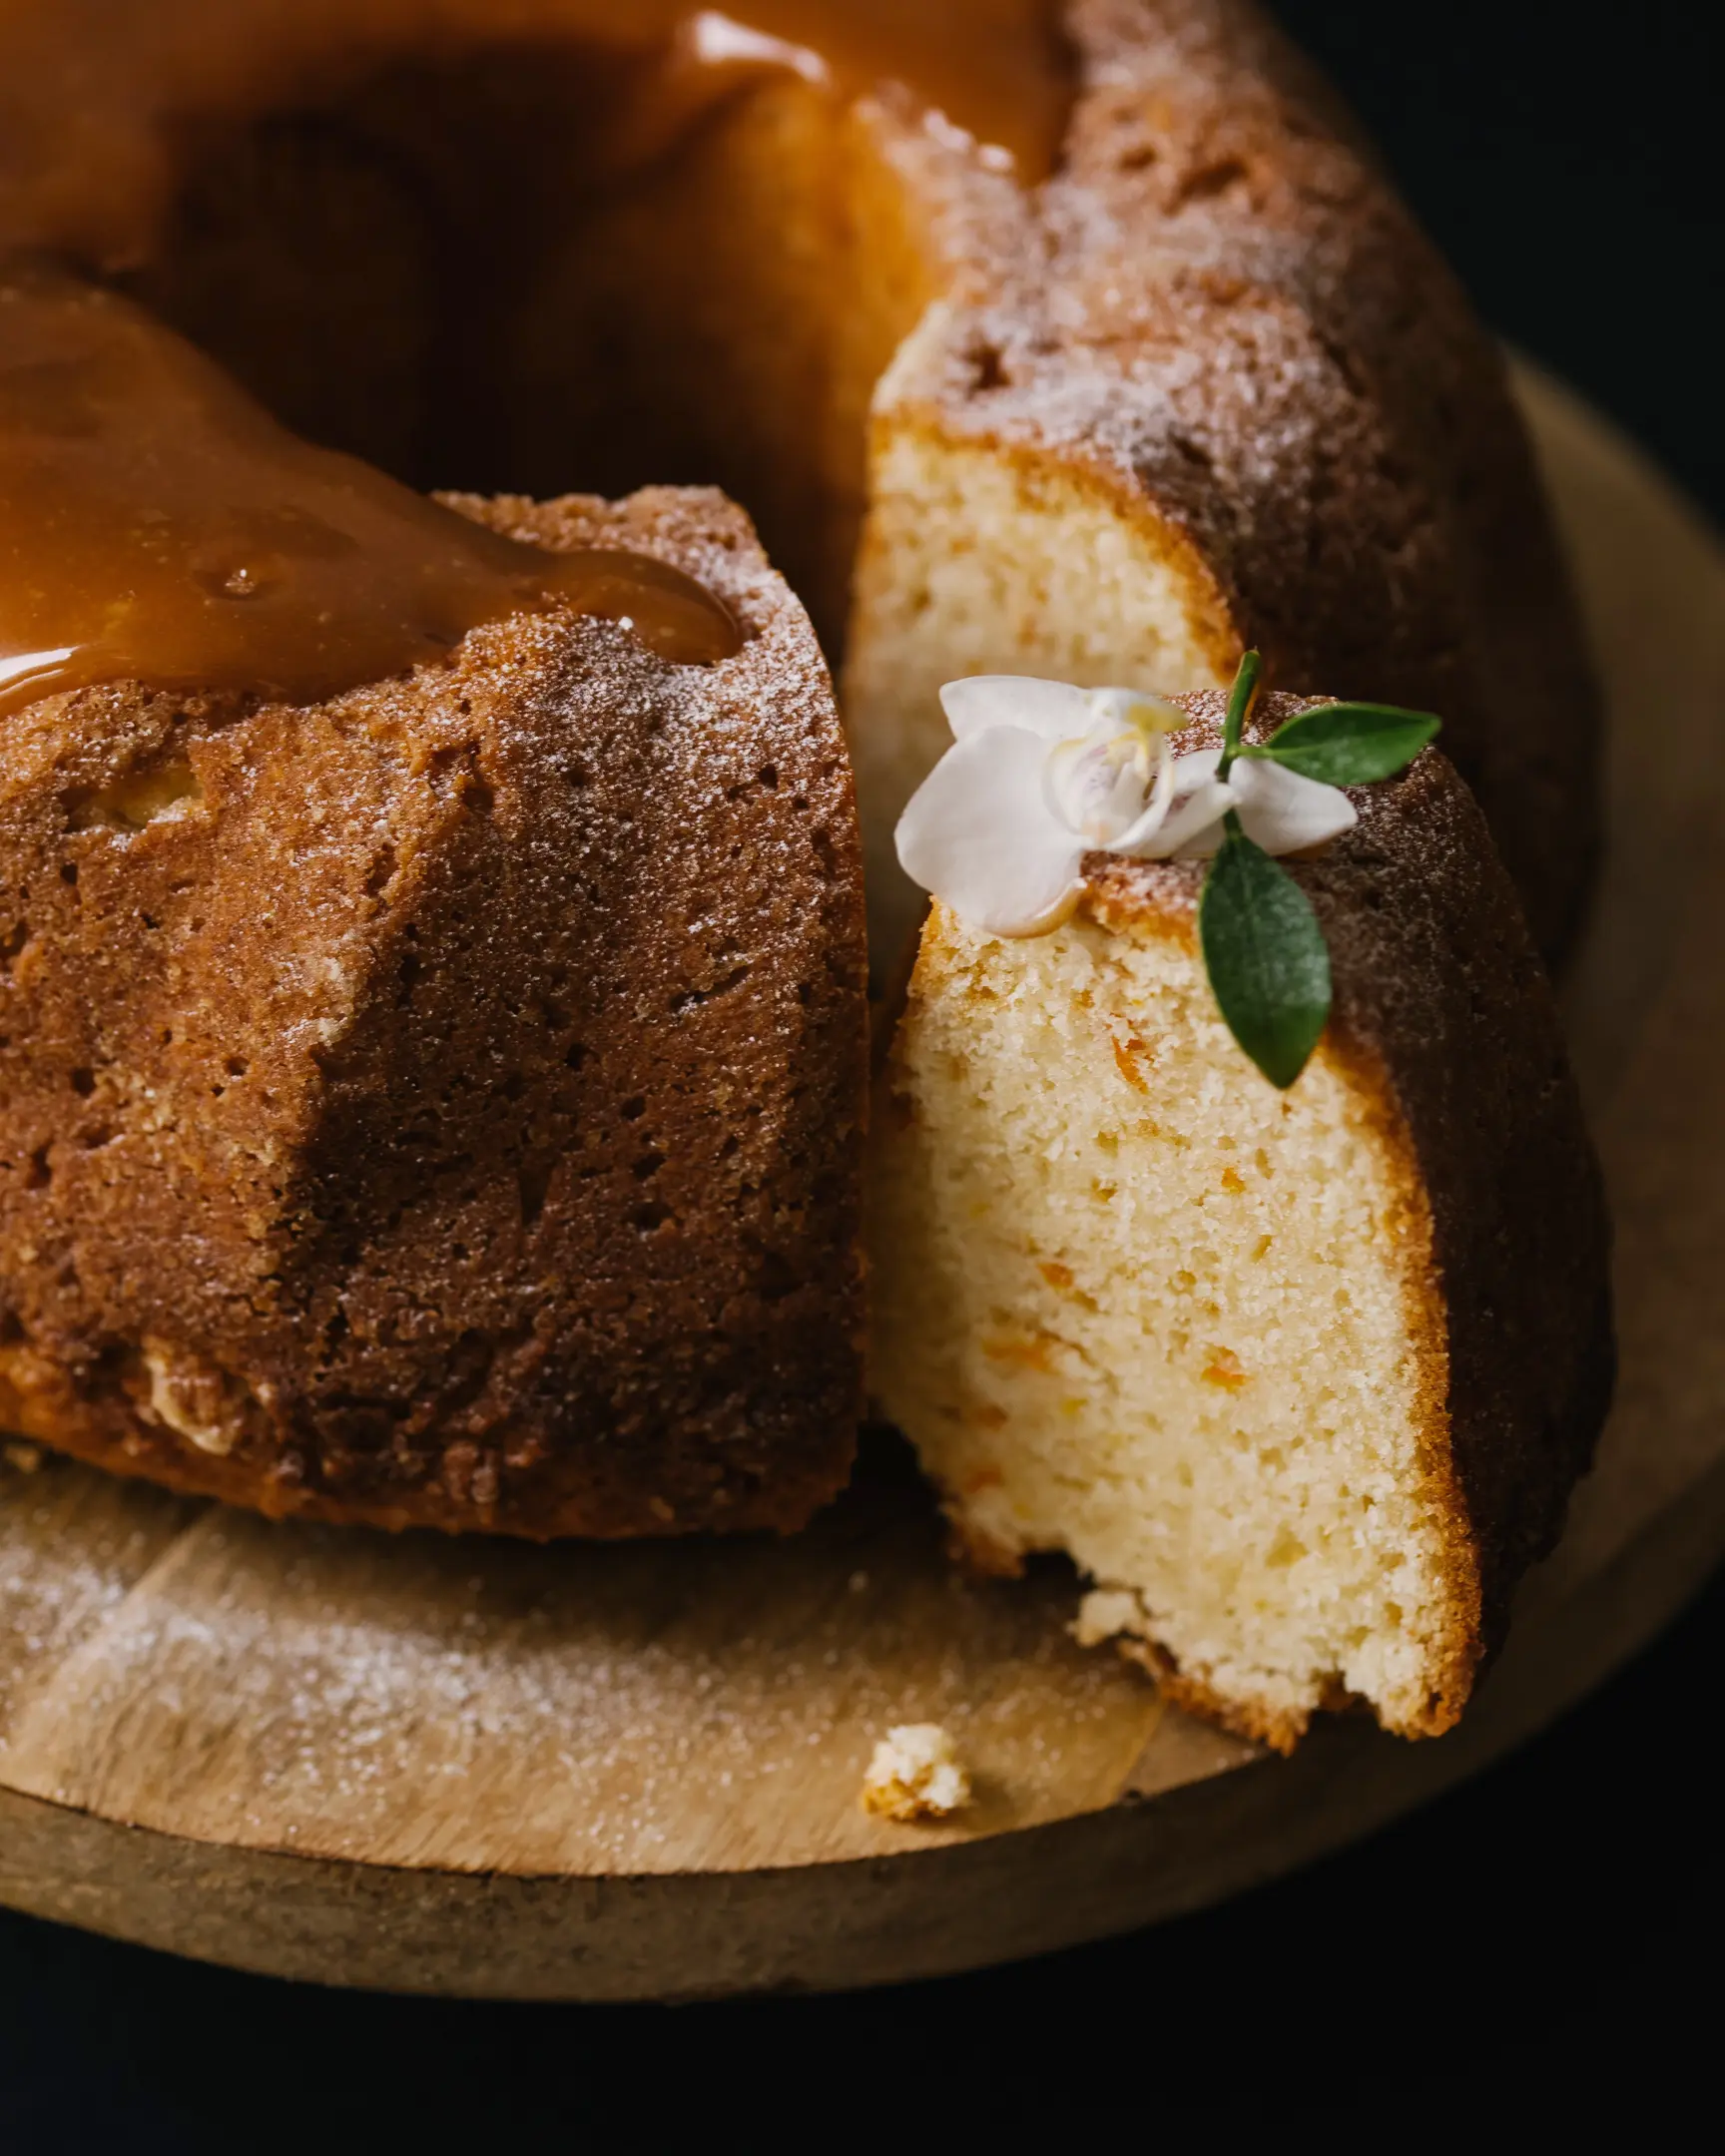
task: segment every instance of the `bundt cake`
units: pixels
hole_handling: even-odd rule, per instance
[[[1171,1695],[1256,1738],[1291,1747],[1315,1710],[1355,1697],[1402,1735],[1440,1733],[1456,1719],[1522,1570],[1550,1545],[1603,1418],[1611,1378],[1607,1227],[1548,982],[1473,801],[1445,758],[1427,748],[1400,779],[1350,791],[1328,823],[1301,805],[1282,832],[1290,873],[1328,942],[1333,1012],[1304,1075],[1260,1078],[1218,1009],[1211,925],[1198,926],[1221,696],[1177,699],[1193,792],[1151,808],[1172,857],[1073,848],[1074,883],[1036,865],[1036,832],[998,830],[1007,887],[990,902],[974,856],[982,835],[951,812],[941,869],[972,917],[933,906],[881,1084],[871,1188],[876,1389],[886,1414],[911,1437],[973,1562],[1011,1572],[1034,1550],[1069,1551],[1091,1586],[1077,1617],[1082,1639],[1118,1638],[1164,1673]],[[1247,736],[1261,744],[1308,701],[1267,698]],[[908,859],[933,858],[925,810],[906,815]]]
[[[882,968],[921,904],[892,857],[894,818],[941,749],[938,685],[974,670],[1214,689],[1256,641],[1278,683],[1440,709],[1546,948],[1560,949],[1586,891],[1595,828],[1593,707],[1567,595],[1496,354],[1312,74],[1244,0],[750,0],[737,16],[661,0],[10,0],[0,12],[0,486],[3,938],[0,942],[0,1420],[117,1466],[275,1509],[548,1534],[798,1522],[843,1477],[858,1390],[862,952],[849,772],[810,627],[739,517],[712,494],[629,492],[646,481],[714,483],[747,504],[841,671]],[[409,490],[467,488],[453,512]]]

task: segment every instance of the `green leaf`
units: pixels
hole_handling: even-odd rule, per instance
[[[1244,721],[1255,693],[1262,668],[1261,654],[1255,649],[1243,653],[1230,694],[1225,716],[1221,754],[1217,770],[1218,779],[1225,780],[1236,756],[1242,753],[1241,738]]]
[[[1367,785],[1391,778],[1406,768],[1438,733],[1440,722],[1434,716],[1383,705],[1341,702],[1315,707],[1289,720],[1268,742],[1242,749],[1241,756],[1277,762],[1303,777],[1334,786]]]
[[[1225,836],[1209,870],[1200,901],[1199,924],[1204,960],[1216,1001],[1234,1038],[1273,1085],[1286,1090],[1298,1078],[1322,1033],[1332,1005],[1330,957],[1320,924],[1305,893],[1276,861],[1244,834],[1236,812],[1225,817]]]

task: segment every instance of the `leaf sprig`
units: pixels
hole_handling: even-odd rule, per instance
[[[1245,833],[1236,809],[1223,818],[1224,836],[1207,873],[1199,908],[1200,939],[1206,968],[1219,1009],[1236,1041],[1273,1085],[1286,1090],[1299,1077],[1322,1035],[1333,1003],[1329,949],[1310,899],[1283,867]],[[1337,787],[1377,784],[1402,772],[1440,731],[1438,718],[1385,705],[1342,701],[1316,706],[1287,721],[1266,743],[1244,744],[1242,734],[1263,670],[1258,651],[1243,655],[1227,706],[1217,778],[1225,780],[1236,760],[1269,760],[1309,780]]]
[[[1287,721],[1268,742],[1240,749],[1241,758],[1274,762],[1316,782],[1341,787],[1379,783],[1402,772],[1438,734],[1440,722],[1433,716],[1378,704],[1339,702],[1313,708]]]

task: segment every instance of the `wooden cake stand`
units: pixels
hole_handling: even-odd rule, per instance
[[[617,1999],[853,1985],[944,1972],[1083,1940],[1198,1907],[1339,1846],[1469,1774],[1548,1723],[1654,1635],[1725,1550],[1725,563],[1709,533],[1629,447],[1557,385],[1524,373],[1521,384],[1576,562],[1610,696],[1612,841],[1607,885],[1569,1000],[1573,1036],[1615,1203],[1623,1382],[1602,1452],[1557,1553],[1524,1587],[1512,1640],[1456,1734],[1414,1746],[1338,1720],[1282,1762],[1183,1717],[1131,1666],[1067,1641],[1075,1582],[1055,1566],[1020,1584],[967,1584],[946,1568],[928,1498],[890,1456],[805,1536],[791,1541],[549,1549],[273,1525],[15,1449],[0,1470],[0,1900],[128,1939],[295,1978],[471,1995]],[[918,1831],[865,1818],[857,1794],[875,1737],[910,1719],[946,1723],[976,1776],[978,1804],[958,1825]]]

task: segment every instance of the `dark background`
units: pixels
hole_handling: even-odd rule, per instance
[[[957,2131],[980,2141],[1115,2114],[1137,2141],[1170,2132],[1273,2133],[1289,2114],[1333,2114],[1416,2142],[1432,2131],[1541,2130],[1630,2100],[1645,2133],[1680,2089],[1706,2103],[1720,2053],[1716,1958],[1725,1917],[1718,1773],[1704,1766],[1725,1655],[1725,1583],[1719,1584],[1649,1653],[1556,1730],[1488,1777],[1347,1855],[1208,1916],[1036,1963],[887,1993],[678,2009],[470,2006],[314,1991],[206,1969],[0,1913],[0,2152],[22,2155],[474,2146],[652,2148],[686,2140],[913,2143]],[[1724,514],[1717,0],[1641,0],[1591,8],[1515,0],[1282,0],[1276,11],[1355,100],[1412,200],[1498,329],[1577,385],[1652,450],[1716,517]]]

